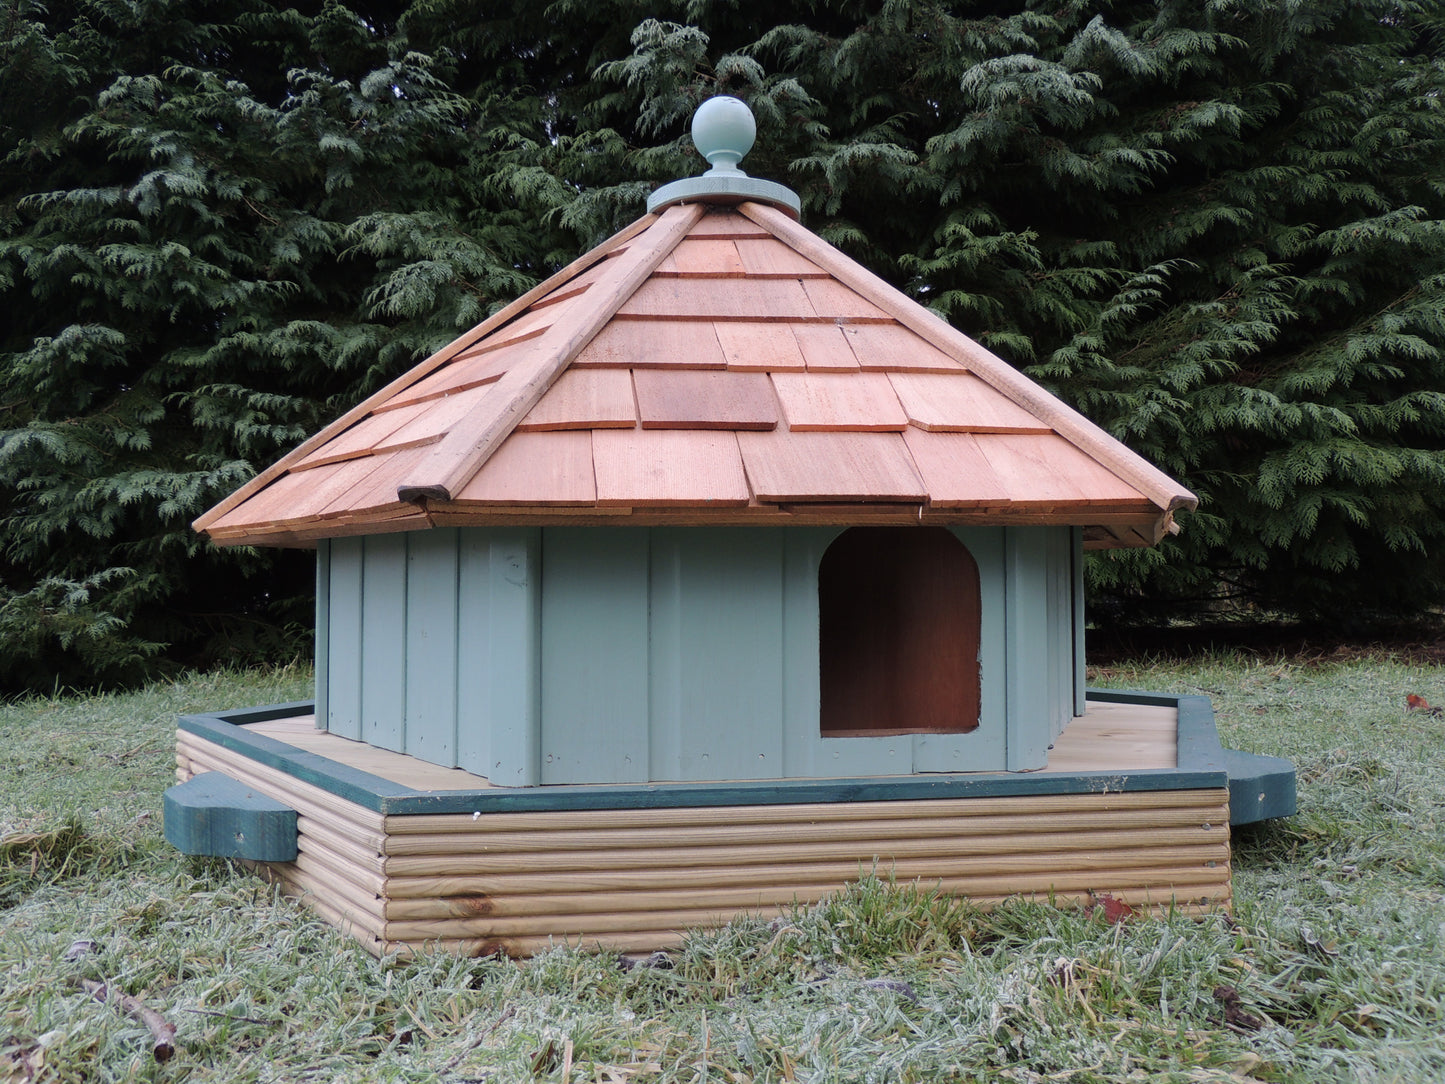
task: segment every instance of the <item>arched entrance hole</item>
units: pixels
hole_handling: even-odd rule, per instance
[[[979,655],[981,612],[978,566],[967,548],[946,528],[857,528],[847,530],[827,548],[819,568],[821,734],[825,737],[874,736],[908,733],[963,733],[977,729],[980,709]]]

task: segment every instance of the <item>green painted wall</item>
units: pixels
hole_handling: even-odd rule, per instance
[[[824,553],[843,528],[523,528],[449,529],[330,541],[318,556],[318,723],[339,734],[475,772],[503,785],[830,777],[1030,769],[1044,766],[1049,744],[1078,709],[1082,670],[1080,535],[1066,528],[954,528],[978,564],[982,610],[980,727],[971,733],[823,739],[819,734],[817,571]]]

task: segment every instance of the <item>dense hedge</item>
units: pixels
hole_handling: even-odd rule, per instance
[[[311,575],[305,555],[212,551],[187,529],[190,519],[347,406],[638,213],[648,188],[699,168],[682,134],[698,100],[732,92],[752,103],[761,133],[745,168],[799,191],[807,224],[1029,372],[1196,490],[1203,501],[1179,537],[1154,550],[1106,555],[1091,564],[1098,612],[1121,618],[1225,608],[1354,618],[1438,607],[1445,598],[1445,34],[1439,4],[1368,2],[1117,3],[1109,6],[781,0],[777,3],[450,2],[282,8],[256,0],[0,2],[0,542],[0,688],[125,681],[177,664],[304,650]]]

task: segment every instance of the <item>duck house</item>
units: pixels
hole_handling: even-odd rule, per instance
[[[1155,545],[1195,496],[1007,364],[804,228],[793,192],[742,172],[753,120],[741,102],[723,97],[698,111],[693,138],[712,169],[656,191],[644,216],[338,419],[195,522],[216,545],[314,546],[317,553],[316,701],[182,717],[176,786],[166,796],[166,835],[184,851],[242,857],[375,950],[529,954],[561,939],[623,950],[658,949],[695,927],[819,898],[869,870],[943,887],[986,905],[1021,893],[1069,901],[1105,892],[1136,905],[1209,909],[1230,903],[1229,825],[1294,812],[1294,772],[1288,762],[1221,749],[1207,698],[1085,691],[1082,561],[1087,548]]]

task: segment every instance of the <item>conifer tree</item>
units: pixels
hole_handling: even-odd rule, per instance
[[[66,5],[7,4],[0,78],[7,90],[0,122],[0,286],[7,315],[0,338],[5,393],[0,408],[0,686],[131,680],[169,659],[242,661],[288,649],[309,629],[310,563],[306,554],[219,553],[189,531],[189,520],[356,400],[528,287],[559,255],[550,249],[548,185],[516,200],[512,172],[540,132],[532,115],[454,92],[450,58],[412,52],[394,26],[400,11],[356,11],[331,3],[307,15],[258,3],[81,3]]]

